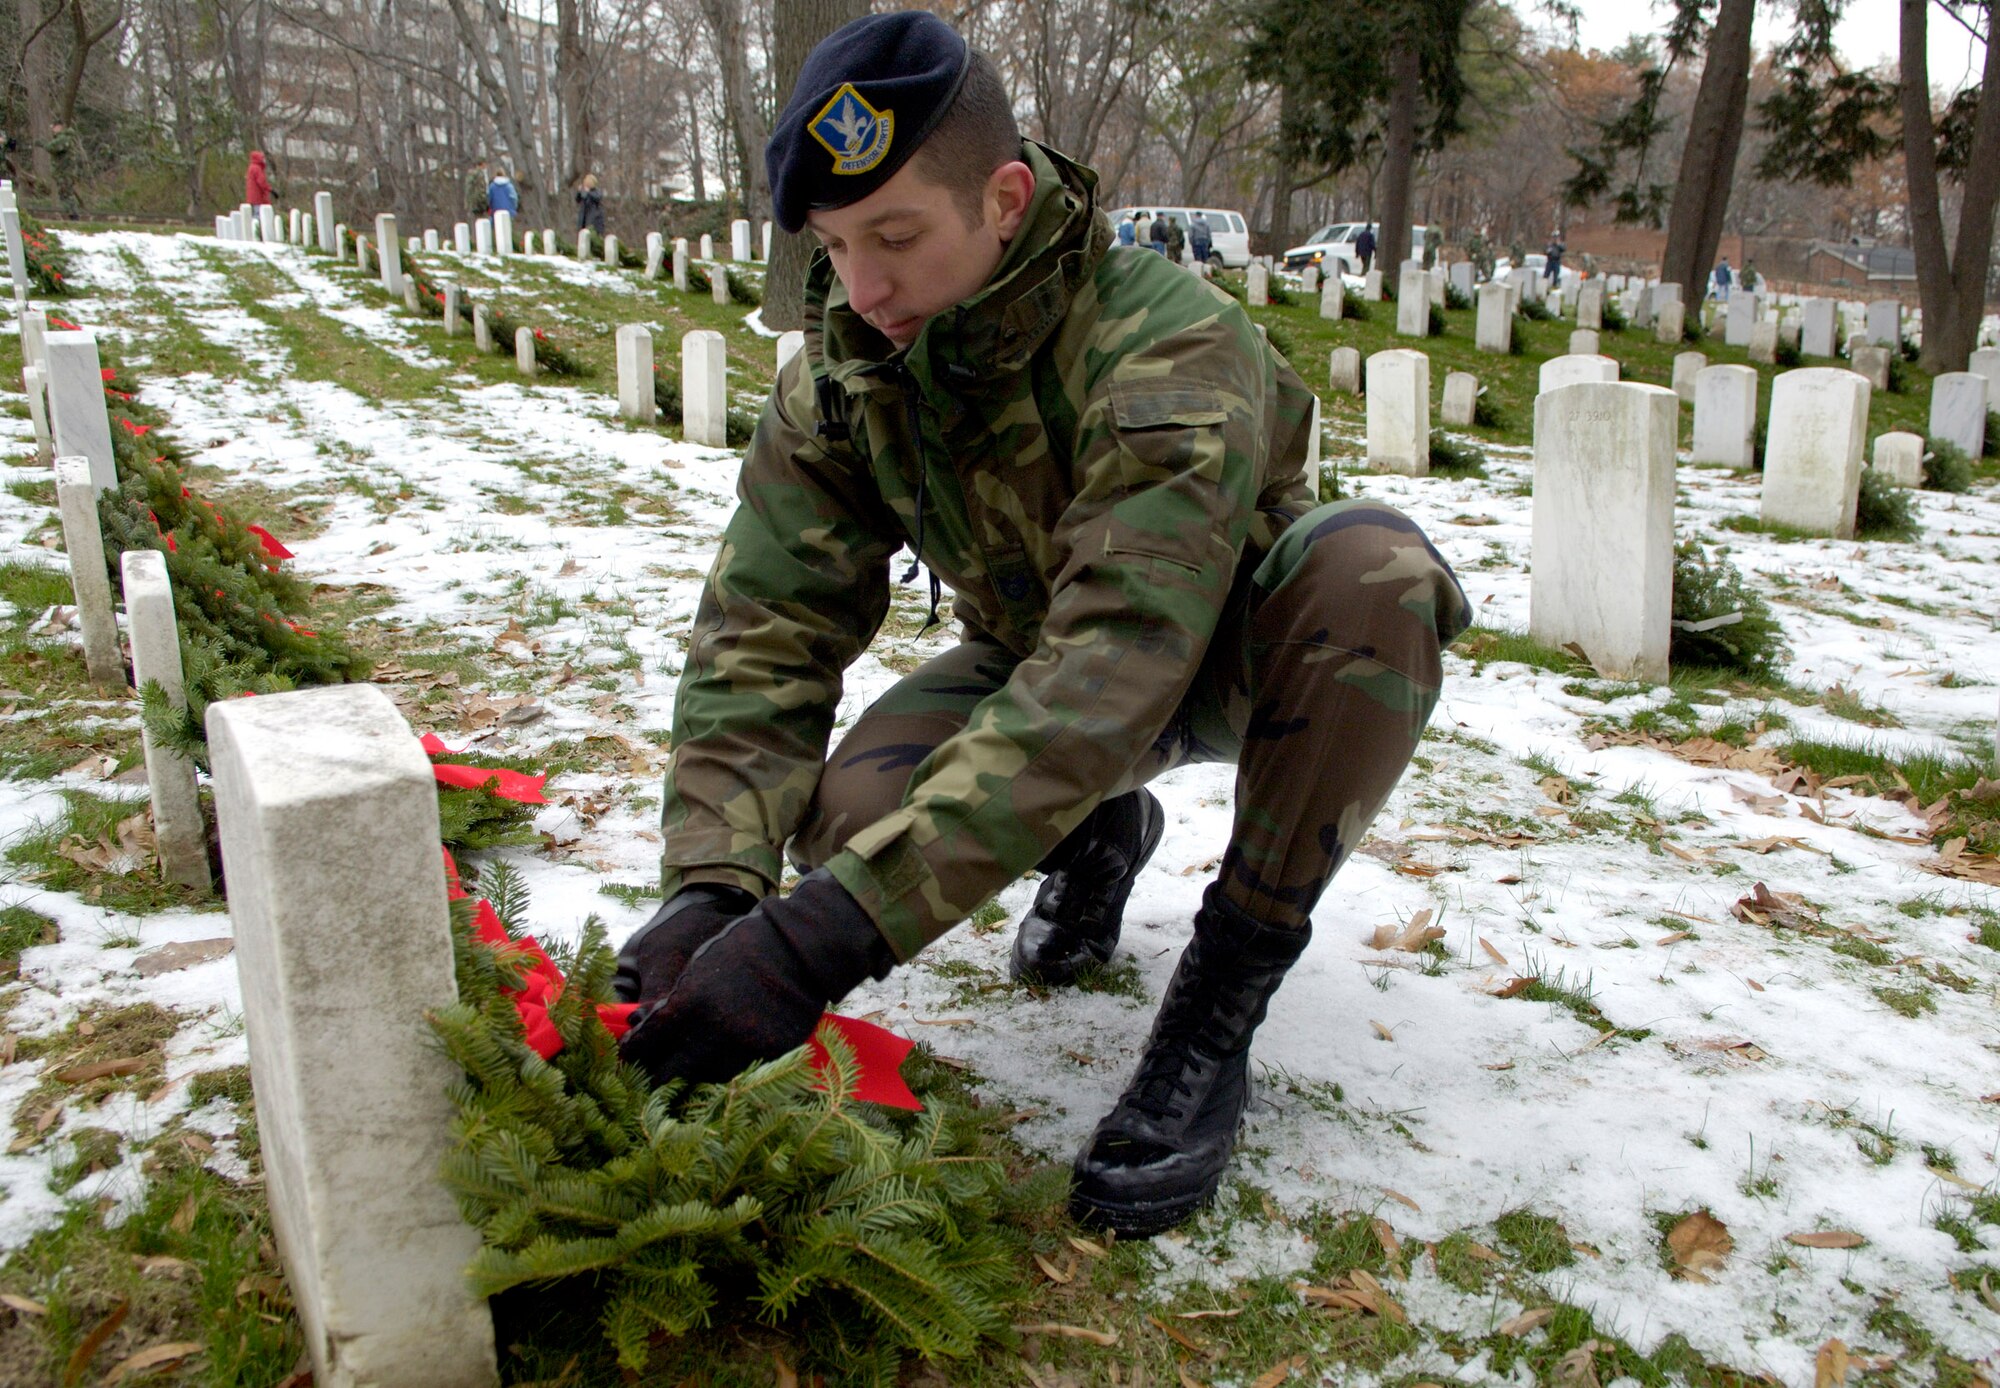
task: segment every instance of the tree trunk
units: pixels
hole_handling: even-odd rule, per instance
[[[1923,320],[1920,365],[1931,372],[1964,371],[1982,320],[2000,186],[2000,43],[1987,43],[1982,89],[1961,189],[1961,202],[1955,247],[1945,243],[1927,65],[1927,0],[1902,0],[1900,11],[1901,106],[1908,206]]]
[[[595,171],[596,122],[591,102],[589,53],[582,25],[582,5],[576,0],[558,0],[557,87],[561,114],[567,126],[568,165],[563,176],[563,187],[577,186],[585,174]]]
[[[1272,184],[1271,210],[1267,225],[1270,254],[1280,255],[1291,246],[1291,206],[1294,187],[1292,170],[1294,162],[1281,153],[1271,174]],[[1287,81],[1281,86],[1279,94],[1279,131],[1287,130],[1296,118],[1297,90],[1293,82]]]
[[[868,0],[776,0],[773,16],[773,89],[780,110],[789,98],[805,59],[815,45],[841,26],[868,13]],[[774,227],[772,252],[763,294],[762,323],[772,330],[789,330],[803,327],[803,294],[806,272],[817,243],[811,233],[791,234]],[[762,148],[753,155],[761,162]]]
[[[1710,37],[1672,202],[1661,279],[1682,285],[1684,299],[1695,304],[1702,298],[1719,243],[1742,136],[1751,64],[1755,0],[1721,0],[1721,9]]]
[[[769,189],[762,156],[769,130],[759,108],[748,62],[747,41],[740,0],[702,0],[702,12],[707,17],[723,79],[723,96],[742,173],[742,215],[754,220],[769,213]]]
[[[1382,205],[1375,266],[1383,271],[1383,282],[1393,295],[1399,285],[1401,264],[1411,257],[1411,200],[1414,172],[1417,117],[1421,90],[1420,57],[1415,43],[1409,35],[1397,35],[1389,58],[1391,83],[1384,144]]]
[[[688,147],[690,154],[690,170],[691,192],[697,202],[707,200],[706,176],[701,144],[702,136],[699,106],[692,92],[682,88],[682,98],[686,109],[688,125]]]

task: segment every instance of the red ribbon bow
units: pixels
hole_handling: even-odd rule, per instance
[[[497,782],[492,793],[502,798],[526,804],[547,804],[542,792],[547,775],[529,775],[502,768],[485,768],[469,765],[433,762],[433,775],[439,783],[460,788],[475,789]],[[422,736],[421,745],[429,756],[463,755],[448,748],[435,733]]]
[[[292,553],[261,526],[251,524],[245,526],[247,532],[257,537],[265,554],[278,559],[288,559],[294,557]]]
[[[809,1044],[812,1067],[824,1079],[831,1061],[820,1035],[830,1032],[842,1038],[855,1058],[854,1099],[915,1111],[924,1107],[900,1076],[900,1067],[914,1043],[872,1023],[827,1013]],[[566,981],[559,968],[533,937],[511,938],[486,898],[474,904],[474,933],[479,940],[499,950],[524,955],[531,961],[518,990],[510,990],[528,1045],[546,1061],[563,1049],[563,1040],[547,1013],[550,1005],[559,997]],[[641,1003],[598,1003],[598,1018],[614,1039],[625,1036]],[[443,850],[449,900],[467,898],[450,850]]]

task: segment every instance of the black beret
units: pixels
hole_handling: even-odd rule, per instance
[[[926,11],[911,11],[865,17],[848,23],[817,45],[803,64],[795,89],[775,124],[765,152],[775,218],[788,233],[803,230],[809,210],[843,207],[866,197],[893,176],[936,127],[957,96],[970,61],[970,47],[951,26]]]

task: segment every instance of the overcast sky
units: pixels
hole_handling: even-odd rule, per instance
[[[1850,0],[1836,36],[1841,49],[1855,67],[1868,67],[1895,55],[1898,43],[1899,0]],[[1968,80],[1977,80],[1985,49],[1942,9],[1933,4],[1929,24],[1929,75],[1934,86],[1951,92]],[[1640,27],[1657,30],[1663,10],[1641,0],[1579,0],[1583,18],[1579,36],[1584,48],[1611,49]],[[1780,20],[1764,6],[1759,7],[1754,41],[1761,50],[1780,37]]]

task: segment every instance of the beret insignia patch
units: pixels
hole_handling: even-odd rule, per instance
[[[865,174],[879,165],[888,153],[893,135],[894,113],[889,110],[876,111],[850,82],[842,85],[808,125],[811,135],[834,156],[833,173],[848,175]]]

